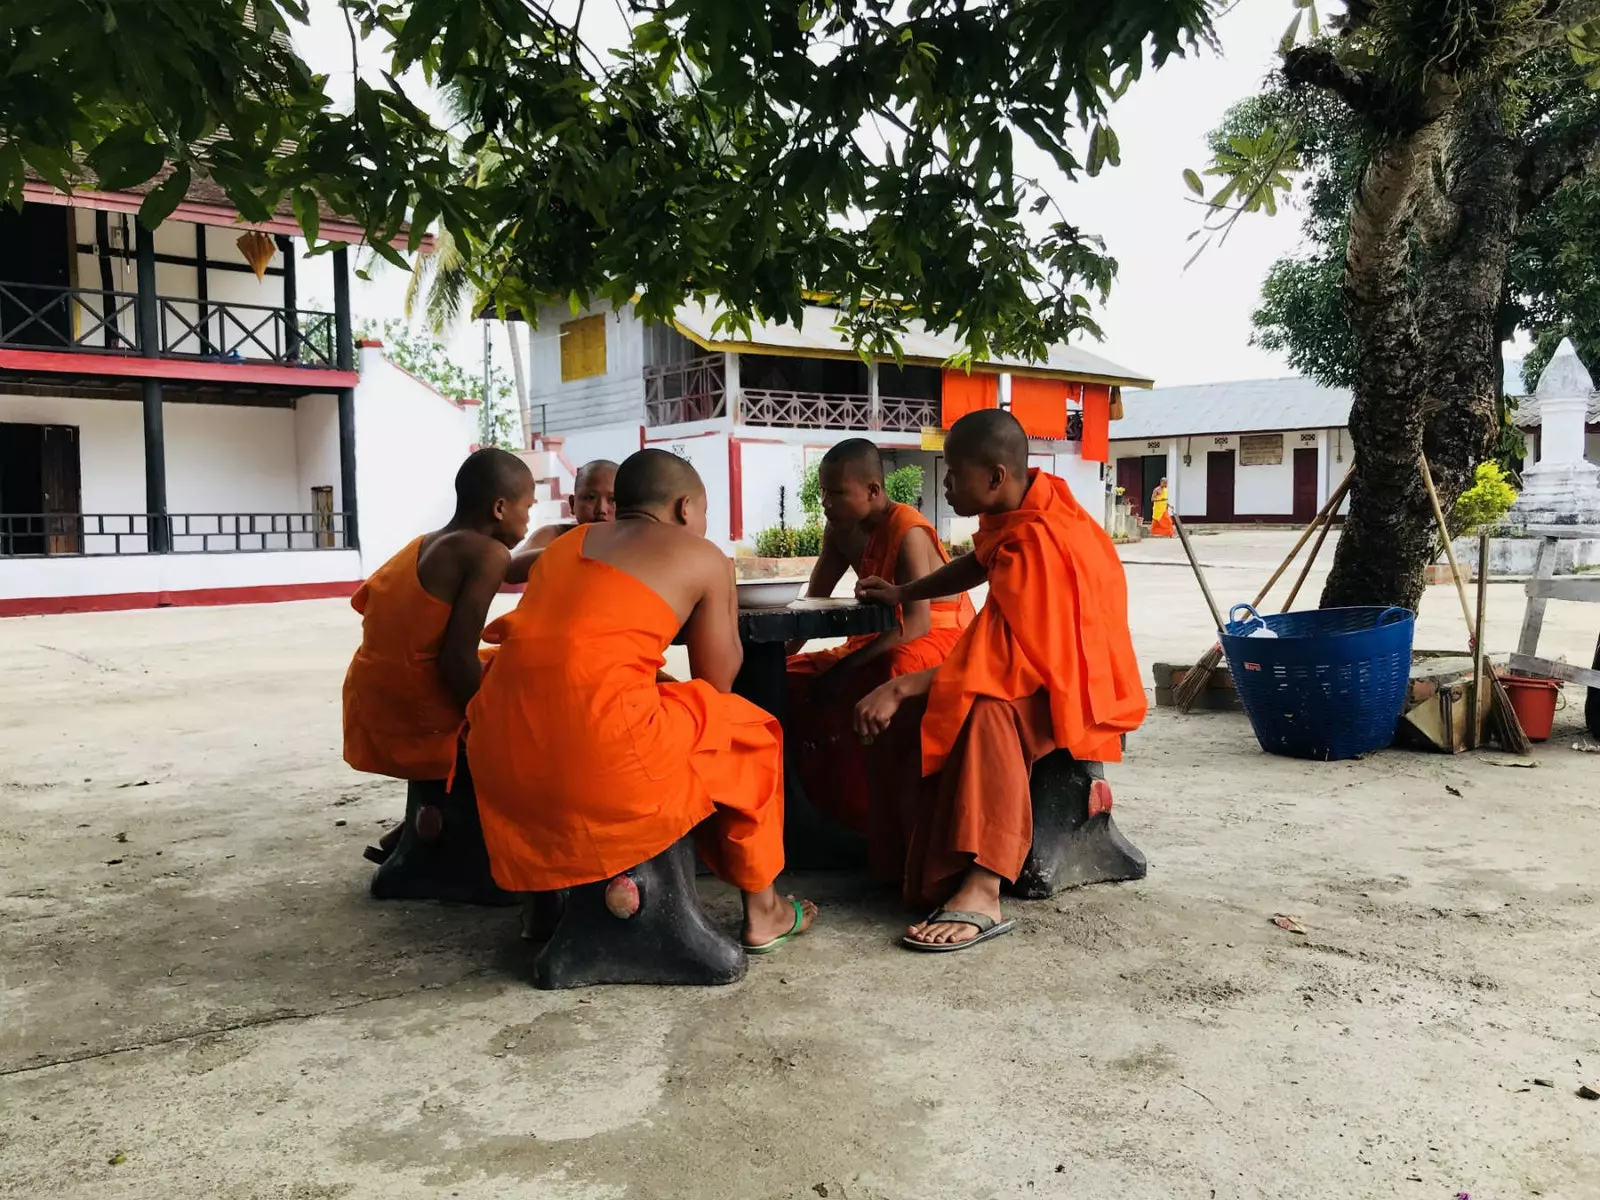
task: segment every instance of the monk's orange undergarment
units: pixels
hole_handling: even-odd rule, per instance
[[[856,832],[866,833],[868,806],[868,777],[862,745],[853,730],[853,709],[864,696],[888,679],[938,666],[973,619],[975,609],[966,594],[931,603],[931,630],[924,636],[894,648],[862,667],[849,669],[838,688],[823,700],[816,699],[817,681],[844,658],[874,641],[878,634],[853,637],[840,647],[790,657],[788,664],[789,691],[787,720],[790,740],[797,752],[790,756],[808,800],[825,815]],[[869,536],[858,571],[859,578],[877,576],[894,582],[904,538],[918,529],[931,538],[943,563],[949,560],[932,524],[913,506],[896,503],[889,508],[881,525]]]
[[[656,592],[628,573],[582,555],[587,526],[553,542],[536,562],[519,606],[484,632],[500,649],[469,709],[468,755],[495,881],[510,891],[547,891],[605,879],[650,859],[693,830],[702,856],[718,877],[748,892],[770,886],[783,866],[782,734],[774,718],[744,699],[719,692],[703,681],[657,683],[666,648],[680,628],[677,614]]]
[[[362,643],[348,669],[343,688],[344,758],[355,769],[410,780],[441,780],[452,774],[464,714],[438,672],[437,660],[452,605],[429,594],[420,583],[416,567],[423,538],[418,537],[377,570],[356,592],[351,605],[363,618]]]

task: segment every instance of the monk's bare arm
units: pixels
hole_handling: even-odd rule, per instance
[[[506,548],[485,538],[462,556],[462,580],[454,600],[437,660],[439,672],[450,692],[463,709],[476,693],[482,678],[478,649],[489,607],[505,577],[510,555]]]
[[[954,559],[930,574],[905,585],[896,585],[877,578],[862,580],[857,587],[858,599],[878,603],[904,605],[911,602],[936,599],[966,592],[986,582],[987,574],[983,565],[976,555],[970,553]]]
[[[838,539],[831,526],[824,526],[819,556],[810,577],[805,595],[814,598],[827,598],[832,596],[835,589],[850,565],[838,543]]]
[[[931,629],[931,603],[925,600],[902,603],[900,626],[881,634],[867,645],[840,660],[827,674],[860,667],[900,646],[927,635]],[[896,580],[901,581],[916,580],[938,569],[942,564],[930,534],[913,530],[901,539],[896,567]]]
[[[704,680],[721,692],[729,693],[743,662],[743,651],[738,632],[738,600],[732,562],[710,543],[706,543],[698,568],[704,571],[705,588],[683,628],[692,677]]]
[[[887,729],[901,706],[907,699],[928,694],[939,668],[935,667],[891,679],[872,691],[857,704],[853,717],[854,730],[862,737],[875,737]]]
[[[533,565],[548,546],[569,527],[561,525],[547,525],[537,530],[512,553],[503,582],[514,585],[525,584]]]

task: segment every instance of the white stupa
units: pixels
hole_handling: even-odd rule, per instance
[[[1539,461],[1524,468],[1522,491],[1509,517],[1512,523],[1524,526],[1600,524],[1600,466],[1585,460],[1585,420],[1595,385],[1569,339],[1564,339],[1541,375],[1534,393],[1540,407]]]

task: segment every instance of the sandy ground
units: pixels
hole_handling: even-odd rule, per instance
[[[899,906],[852,878],[821,875],[792,881],[824,905],[820,928],[727,990],[532,990],[513,912],[369,902],[360,848],[401,810],[400,785],[357,777],[339,763],[338,684],[358,630],[347,607],[320,603],[0,621],[0,1195],[177,1200],[493,1198],[1077,1198],[1396,1197],[1600,1197],[1600,1105],[1574,1095],[1583,1081],[1600,1087],[1599,757],[1579,753],[1581,692],[1532,770],[1393,751],[1359,763],[1313,765],[1262,756],[1242,716],[1154,713],[1113,775],[1120,825],[1151,859],[1149,880],[1015,906],[1020,932],[968,956],[922,958],[896,948]],[[1200,597],[1171,544],[1128,548],[1136,636],[1143,659],[1190,661],[1208,642]],[[1248,598],[1286,548],[1283,534],[1223,534],[1200,543],[1220,601]],[[1600,610],[1553,603],[1544,650],[1588,662]],[[1455,596],[1437,587],[1426,599],[1419,645],[1461,644]],[[1521,616],[1520,587],[1493,588],[1491,648],[1509,649]],[[731,921],[734,898],[712,884],[709,903]],[[1274,928],[1272,913],[1298,916],[1306,937]]]

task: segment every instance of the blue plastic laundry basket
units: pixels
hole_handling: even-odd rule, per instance
[[[1234,607],[1220,637],[1232,679],[1262,749],[1272,754],[1322,760],[1350,759],[1384,748],[1392,742],[1407,693],[1416,614],[1403,608],[1351,607],[1261,616],[1248,604]],[[1277,637],[1246,636],[1263,625]]]

